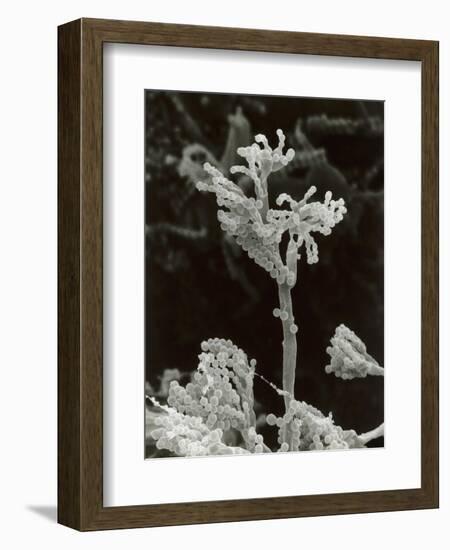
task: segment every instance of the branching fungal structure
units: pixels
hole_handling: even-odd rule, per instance
[[[319,251],[315,235],[329,236],[347,212],[343,198],[334,200],[330,191],[325,192],[324,201],[310,201],[317,190],[312,185],[301,200],[295,200],[287,193],[278,194],[274,209],[269,203],[268,187],[270,175],[286,167],[295,157],[293,148],[284,152],[285,136],[282,130],[277,130],[278,144],[273,150],[264,135],[257,134],[253,145],[237,148],[237,154],[246,161],[246,165],[232,165],[228,172],[239,177],[236,184],[208,161],[202,167],[207,177],[196,183],[197,190],[214,194],[219,208],[217,214],[221,229],[241,247],[254,262],[268,273],[278,286],[279,305],[273,311],[273,315],[281,320],[283,336],[283,365],[282,390],[268,382],[284,399],[285,413],[278,417],[271,413],[265,417],[265,423],[278,429],[279,452],[364,447],[370,440],[384,435],[384,424],[359,436],[354,430],[345,430],[335,424],[331,414],[325,415],[315,407],[295,397],[295,380],[299,365],[297,354],[298,327],[294,317],[291,294],[298,281],[298,263],[303,252],[309,265],[319,261]],[[253,383],[256,375],[256,359],[249,360],[245,352],[228,340],[215,338],[202,342],[198,368],[185,387],[175,379],[169,383],[167,405],[161,405],[152,397],[153,412],[149,413],[148,433],[156,442],[156,447],[181,456],[272,452],[257,432],[258,424],[254,409]],[[365,344],[346,325],[339,325],[327,350],[331,363],[325,367],[325,372],[345,380],[384,375],[384,369],[367,353]],[[252,196],[245,192],[241,182],[245,179],[253,184]]]
[[[379,365],[374,358],[367,353],[365,344],[356,336],[357,335],[343,324],[336,328],[335,334],[331,339],[331,346],[326,349],[331,359],[330,364],[325,367],[326,374],[334,373],[336,377],[342,378],[344,380],[350,380],[354,378],[364,378],[368,375],[379,376],[384,376],[384,368]]]

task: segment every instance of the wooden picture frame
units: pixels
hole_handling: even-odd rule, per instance
[[[58,522],[81,531],[190,524],[433,508],[438,507],[438,43],[434,41],[333,35],[91,19],[80,19],[58,27],[58,36],[58,303]],[[102,347],[103,307],[102,284],[102,46],[107,42],[334,56],[420,61],[422,69],[422,355],[421,378],[422,397],[421,460],[421,488],[415,489],[223,501],[111,507],[103,506],[103,454]]]

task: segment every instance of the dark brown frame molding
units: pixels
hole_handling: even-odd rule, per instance
[[[58,522],[82,531],[92,530],[189,524],[434,508],[438,506],[438,151],[438,42],[433,41],[299,33],[276,31],[88,19],[82,19],[60,26],[58,32],[58,258]],[[422,68],[422,365],[421,488],[416,489],[207,502],[118,507],[103,507],[102,316],[102,187],[102,78],[103,46],[104,42],[173,46],[420,61]]]

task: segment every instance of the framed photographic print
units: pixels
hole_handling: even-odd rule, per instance
[[[438,43],[431,41],[330,35],[88,19],[81,19],[59,27],[59,165],[58,169],[59,247],[58,519],[62,524],[81,530],[142,527],[431,508],[438,507]]]

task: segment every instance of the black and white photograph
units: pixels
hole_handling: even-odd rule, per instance
[[[450,369],[450,338],[439,338],[450,331],[450,159],[450,119],[446,98],[450,93],[450,35],[443,3],[381,1],[368,13],[357,0],[267,4],[229,0],[225,5],[169,0],[162,2],[23,2],[6,4],[1,122],[5,134],[2,162],[2,277],[0,362],[6,375],[2,397],[1,518],[0,548],[28,549],[45,540],[45,550],[139,549],[230,550],[230,546],[271,550],[285,544],[321,550],[387,550],[399,539],[411,550],[444,549],[450,518]]]
[[[145,420],[146,457],[202,456],[383,447],[384,443],[384,105],[382,101],[145,90]]]

